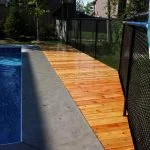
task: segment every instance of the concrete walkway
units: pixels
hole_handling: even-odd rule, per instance
[[[23,52],[23,63],[22,74],[23,88],[22,86],[23,98],[23,143],[14,145],[4,146],[0,146],[0,150],[53,150],[104,150],[101,144],[96,137],[72,99],[68,92],[56,74],[53,69],[49,64],[42,52],[36,50],[29,52]]]

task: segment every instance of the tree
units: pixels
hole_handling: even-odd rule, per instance
[[[107,0],[107,19],[108,17],[107,24],[107,39],[109,42],[112,41],[112,33],[111,20],[111,5],[110,0]]]
[[[84,8],[84,10],[86,14],[91,16],[93,13],[93,4],[90,2],[88,2]]]
[[[128,17],[134,17],[132,16],[139,14],[137,13],[147,12],[149,8],[149,0],[123,0],[125,1],[119,0],[119,4],[120,8],[119,9],[121,13],[120,12],[119,17],[123,18],[127,16]]]
[[[110,43],[112,40],[112,27],[111,20],[114,16],[115,18],[117,14],[117,10],[116,9],[118,5],[118,0],[107,0],[107,4],[106,9],[107,7],[107,19],[108,17],[107,24],[107,32],[108,30],[107,35],[107,39]]]
[[[77,2],[76,0],[76,10],[80,12],[84,12],[84,4],[82,0],[78,0]]]
[[[43,0],[27,0],[27,6],[30,14],[35,18],[36,22],[36,31],[37,35],[36,38],[37,36],[37,41],[39,41],[39,21],[40,17],[47,13],[49,13],[49,10],[47,6],[48,6],[47,3],[47,1],[45,0],[41,1]]]
[[[4,27],[4,31],[7,36],[11,37],[16,39],[17,38],[22,34],[23,34],[25,28],[25,24],[23,18],[21,16],[19,6],[20,2],[19,4],[19,0],[12,0],[10,4],[9,5],[9,11],[7,16],[5,20]]]
[[[127,2],[127,6],[125,14],[126,12],[127,16],[131,17],[139,13],[146,12],[148,11],[149,5],[149,1],[147,0],[143,1],[139,0],[130,0],[128,4]]]

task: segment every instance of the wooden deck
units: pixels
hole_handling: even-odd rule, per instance
[[[79,108],[89,124],[99,139],[102,143],[106,150],[134,150],[133,145],[128,125],[127,118],[122,116],[123,108],[123,100],[124,102],[123,94],[121,88],[117,71],[98,61],[94,59],[83,53],[79,52],[72,48],[68,46],[62,45],[53,45],[55,46],[44,47],[44,53],[48,60],[70,93]]]

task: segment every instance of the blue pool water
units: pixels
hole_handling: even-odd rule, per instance
[[[12,143],[21,142],[21,48],[19,47],[0,47],[0,144],[7,144]]]

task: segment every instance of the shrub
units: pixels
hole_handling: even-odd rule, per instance
[[[45,40],[49,39],[53,37],[54,39],[56,37],[56,33],[55,26],[52,24],[47,24],[43,25],[40,29],[40,34],[41,38]]]
[[[7,37],[14,38],[16,39],[20,36],[19,35],[23,34],[25,26],[24,28],[24,22],[20,15],[19,11],[13,6],[11,7],[10,7],[8,15],[6,18],[4,25],[4,31]]]

